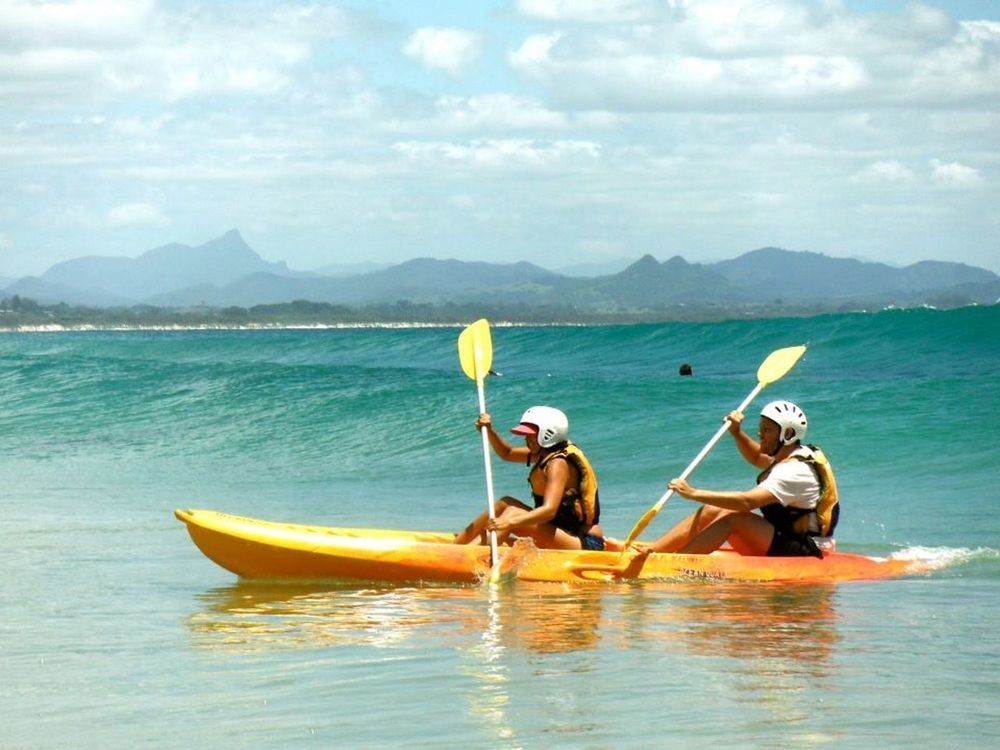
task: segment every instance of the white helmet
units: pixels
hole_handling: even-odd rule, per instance
[[[521,417],[520,424],[512,428],[512,433],[522,435],[535,433],[538,444],[543,447],[548,448],[568,440],[568,417],[558,409],[547,406],[533,406],[526,410]]]
[[[761,416],[769,419],[777,424],[781,428],[780,444],[804,440],[807,428],[807,419],[805,413],[794,403],[782,400],[769,402],[761,411]],[[792,435],[787,435],[788,429],[792,429]]]

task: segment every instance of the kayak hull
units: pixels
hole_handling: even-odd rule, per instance
[[[443,533],[328,527],[270,522],[206,510],[175,510],[175,516],[185,524],[193,541],[206,557],[241,578],[306,581],[411,582],[475,583],[492,573],[488,546],[451,544],[454,535]],[[644,558],[618,552],[536,549],[528,543],[501,548],[500,575],[518,580],[574,583],[591,581],[694,579],[771,582],[830,582],[879,579],[923,572],[915,562],[835,552],[820,558],[745,557],[729,550],[708,555],[652,554]]]

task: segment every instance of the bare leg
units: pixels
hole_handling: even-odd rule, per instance
[[[552,523],[544,523],[536,525],[513,526],[509,533],[520,538],[531,538],[537,547],[549,549],[565,549],[578,550],[582,548],[581,539],[562,530],[557,528]],[[518,515],[522,512],[515,508],[509,508],[505,514],[512,517],[515,522]]]
[[[724,517],[734,514],[734,511],[704,505],[676,525],[653,543],[650,551],[659,552],[677,552],[705,529]]]
[[[742,555],[765,556],[774,536],[774,527],[759,515],[747,512],[731,512],[724,515],[713,523],[706,527],[678,551],[683,554],[705,554],[715,551],[728,539],[733,548]]]
[[[484,511],[455,536],[453,543],[459,544],[486,543],[484,530],[489,519],[489,513]],[[530,508],[512,496],[505,496],[494,502],[494,514],[497,518],[509,508],[516,508],[527,512]]]
[[[507,543],[512,534],[516,537],[521,535],[513,524],[519,516],[522,516],[530,509],[511,504],[501,511],[498,511],[496,516],[498,520],[502,518],[513,525],[505,532],[497,532],[497,543],[502,544]],[[487,542],[483,533],[484,539],[483,543]]]

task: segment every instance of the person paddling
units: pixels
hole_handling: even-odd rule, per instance
[[[703,507],[666,533],[650,546],[637,545],[644,552],[711,553],[727,541],[742,555],[769,556],[822,556],[822,549],[833,549],[832,535],[839,516],[839,502],[835,478],[829,463],[820,449],[802,444],[807,428],[807,415],[796,405],[788,401],[773,401],[762,408],[758,429],[759,443],[742,431],[743,413],[735,411],[728,415],[729,429],[742,456],[753,465],[763,469],[754,488],[743,491],[713,491],[700,489],[680,478],[670,481],[669,488],[686,498],[702,503]]]
[[[524,437],[525,447],[514,447],[495,431],[489,413],[481,413],[476,423],[476,430],[486,429],[490,444],[496,454],[505,461],[522,462],[531,467],[528,479],[534,501],[533,508],[511,496],[505,496],[494,502],[495,519],[491,520],[485,511],[456,536],[455,543],[466,544],[483,542],[486,532],[496,531],[499,544],[511,537],[530,537],[539,548],[604,550],[603,532],[598,524],[600,513],[597,477],[586,455],[568,439],[568,419],[561,410],[547,406],[534,406],[525,411],[512,433]]]

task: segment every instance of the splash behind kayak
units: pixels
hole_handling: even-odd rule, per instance
[[[271,522],[207,510],[175,510],[175,516],[186,525],[195,544],[208,558],[241,578],[296,581],[435,582],[474,583],[490,573],[490,552],[487,546],[451,544],[454,534],[446,533],[329,527]],[[577,551],[502,547],[500,566],[507,577],[530,581],[575,582],[642,579],[654,580],[699,578],[730,581],[825,582],[879,579],[923,572],[927,569],[917,561],[876,558],[834,551],[821,559],[806,557],[751,557],[724,550],[707,555],[652,554],[644,558],[607,551]]]

